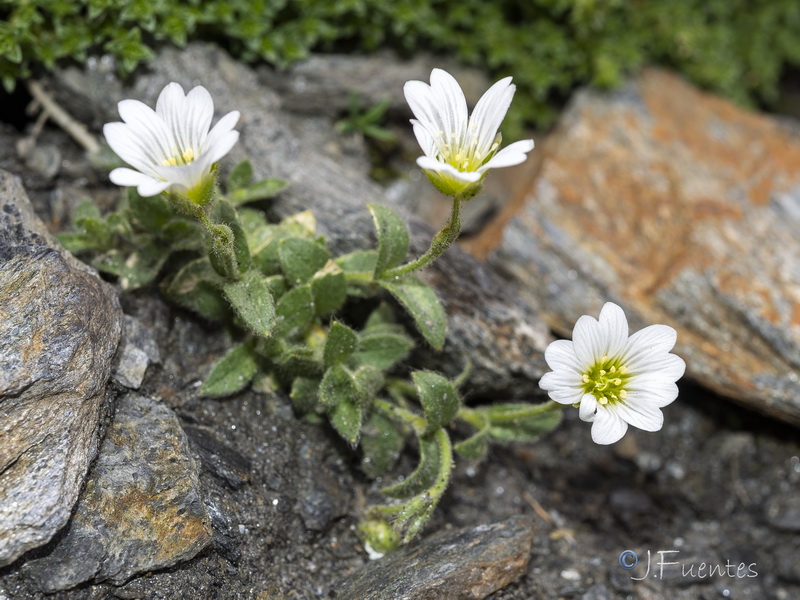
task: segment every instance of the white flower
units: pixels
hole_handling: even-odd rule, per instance
[[[685,363],[681,358],[669,352],[675,344],[677,335],[672,327],[659,324],[648,326],[629,337],[627,321],[623,309],[610,301],[603,306],[598,320],[585,315],[578,320],[573,331],[573,341],[557,340],[549,345],[545,352],[545,360],[553,371],[545,374],[540,381],[540,387],[548,392],[551,399],[562,404],[579,405],[579,415],[582,420],[592,423],[592,440],[599,444],[611,444],[622,438],[629,424],[647,431],[656,431],[662,428],[663,415],[660,409],[674,401],[679,392],[675,383],[685,372]]]
[[[213,101],[208,91],[202,86],[197,86],[185,95],[182,87],[174,82],[167,85],[158,97],[155,111],[138,100],[128,99],[119,102],[118,109],[123,122],[108,123],[104,127],[104,134],[110,147],[133,168],[116,168],[110,174],[111,182],[121,186],[136,186],[141,197],[155,196],[167,190],[187,196],[195,202],[205,203],[214,181],[212,171],[216,162],[229,152],[238,139],[240,132],[233,130],[240,116],[238,111],[229,112],[209,131],[214,111]]]
[[[435,186],[446,195],[470,197],[479,190],[488,169],[516,165],[526,161],[526,153],[533,149],[535,143],[530,139],[516,142],[498,152],[500,141],[498,129],[511,103],[515,90],[511,76],[494,83],[480,99],[469,117],[465,97],[457,81],[443,69],[433,69],[429,85],[421,81],[408,81],[404,87],[404,94],[416,119],[411,120],[416,137],[425,154],[416,161]]]

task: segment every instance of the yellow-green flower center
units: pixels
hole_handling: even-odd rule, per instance
[[[448,140],[443,131],[438,131],[435,136],[437,148],[440,156],[440,160],[449,164],[461,172],[474,172],[495,155],[499,148],[501,137],[499,133],[488,152],[484,153],[478,151],[478,143],[477,128],[472,124],[465,136],[461,136],[456,132],[450,132]]]
[[[616,358],[603,357],[582,374],[584,393],[592,394],[601,405],[612,404],[626,398],[628,393],[625,388],[627,381],[630,377],[628,369]]]
[[[166,166],[186,165],[194,161],[196,157],[193,149],[189,148],[182,152],[179,150],[172,156],[163,161],[163,165]]]

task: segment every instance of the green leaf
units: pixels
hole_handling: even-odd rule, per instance
[[[356,349],[358,344],[358,335],[351,329],[338,321],[334,321],[330,327],[324,349],[323,358],[324,367],[328,368],[332,365],[345,362]]]
[[[382,493],[393,498],[406,498],[414,496],[423,492],[431,487],[439,475],[441,467],[441,452],[439,444],[434,436],[427,436],[419,439],[420,451],[420,461],[417,467],[410,475],[400,482],[382,489]]]
[[[244,159],[235,166],[230,173],[226,181],[226,189],[228,193],[245,188],[250,185],[253,179],[253,171],[251,163],[248,159]]]
[[[361,401],[363,405],[369,406],[373,400],[385,384],[385,377],[381,370],[369,365],[364,365],[355,370],[354,377]]]
[[[158,232],[175,216],[175,212],[169,202],[161,195],[149,197],[142,197],[136,192],[136,188],[132,187],[128,189],[128,210],[131,216],[131,221],[137,224],[144,229],[151,232]]]
[[[73,209],[72,218],[73,222],[77,224],[82,219],[94,219],[98,220],[102,219],[101,213],[99,208],[91,199],[84,199]]]
[[[284,240],[280,243],[279,253],[281,268],[292,286],[294,285],[307,282],[315,273],[324,267],[330,258],[328,252],[317,243],[301,238],[293,237]]]
[[[299,413],[303,414],[315,411],[318,405],[319,392],[321,380],[317,378],[297,377],[293,380],[290,394],[294,407]]]
[[[361,333],[359,347],[354,356],[361,363],[375,367],[379,369],[386,370],[405,358],[415,343],[407,336],[395,333],[370,333],[368,328],[365,333]]]
[[[374,272],[376,279],[387,270],[400,264],[406,256],[409,248],[409,236],[407,228],[404,222],[397,214],[387,207],[377,204],[371,203],[366,205],[373,217],[378,243],[378,255]]]
[[[320,361],[312,349],[306,346],[297,345],[289,346],[273,360],[279,368],[281,375],[286,376],[290,379],[294,377],[320,378],[323,374],[323,368]]]
[[[130,253],[122,264],[119,276],[122,289],[127,290],[134,290],[145,286],[153,282],[169,256],[170,252],[158,246],[151,242]]]
[[[315,273],[311,280],[311,284],[317,315],[321,316],[333,312],[342,306],[347,298],[347,286],[345,276],[340,266],[330,259],[327,264],[321,269]]]
[[[218,397],[230,395],[243,389],[250,383],[257,371],[256,356],[248,344],[241,344],[234,347],[213,365],[200,390],[201,395]]]
[[[92,250],[98,247],[96,241],[82,232],[65,232],[57,234],[56,237],[63,247],[72,254],[78,254],[87,250]]]
[[[562,416],[561,406],[553,402],[535,405],[523,403],[504,404],[481,407],[478,411],[484,414],[490,422],[490,435],[494,438],[501,441],[531,441],[552,430],[560,423]]]
[[[251,270],[244,273],[241,280],[236,282],[223,284],[223,291],[238,315],[250,330],[255,334],[267,337],[271,333],[276,321],[276,306],[262,275],[257,270]]]
[[[453,384],[446,378],[433,372],[423,371],[416,371],[412,373],[412,378],[417,389],[419,399],[424,411],[426,423],[425,434],[428,434],[448,424],[457,414],[461,405],[460,397]]]
[[[482,460],[487,454],[489,445],[490,425],[489,418],[477,411],[472,412],[476,416],[476,420],[469,419],[470,424],[476,427],[477,431],[470,437],[454,445],[454,450],[465,458],[473,460]]]
[[[275,196],[282,191],[288,186],[288,182],[281,179],[270,178],[259,181],[252,185],[242,189],[237,189],[229,194],[229,200],[235,205],[241,205],[246,203],[270,198]]]
[[[199,314],[204,317],[213,321],[223,321],[230,315],[229,305],[222,295],[220,288],[222,281],[216,273],[207,258],[201,258],[188,263],[176,273],[163,289],[166,296],[178,304]]]
[[[308,284],[289,290],[281,297],[276,306],[276,312],[278,319],[276,330],[276,335],[284,338],[301,333],[311,322],[315,314],[315,308],[311,288]]]
[[[338,257],[335,261],[343,270],[346,273],[370,275],[374,273],[377,262],[378,254],[376,250],[358,250]]]
[[[397,281],[381,280],[377,282],[398,300],[411,315],[419,331],[430,345],[437,350],[441,350],[444,344],[446,333],[446,317],[444,309],[434,291],[413,276],[407,276]]]
[[[395,464],[405,443],[407,432],[401,423],[395,422],[380,412],[374,411],[362,428],[361,446],[363,457],[361,468],[367,475],[374,478],[382,475]]]
[[[340,364],[328,368],[324,375],[319,390],[319,397],[320,401],[326,408],[331,409],[340,403],[346,401],[357,404],[359,399],[359,393],[355,379],[350,370]]]
[[[333,426],[345,440],[349,442],[351,446],[356,446],[359,440],[363,418],[363,408],[359,403],[348,399],[345,399],[340,402],[331,410],[330,417],[330,421]]]

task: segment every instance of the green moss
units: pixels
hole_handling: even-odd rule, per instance
[[[313,51],[368,51],[387,46],[405,54],[424,49],[454,56],[466,63],[482,67],[497,75],[514,75],[518,90],[513,116],[517,121],[544,126],[551,120],[558,105],[575,86],[588,82],[604,87],[617,85],[627,73],[648,62],[674,67],[696,83],[746,105],[775,101],[781,72],[787,64],[800,65],[800,4],[794,0],[753,1],[749,0],[575,0],[414,0],[245,0],[0,0],[0,75],[7,90],[40,68],[52,69],[63,61],[84,61],[90,54],[109,53],[116,57],[123,76],[154,55],[158,44],[182,45],[196,39],[217,41],[241,59],[285,66]]]

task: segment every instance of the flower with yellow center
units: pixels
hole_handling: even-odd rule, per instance
[[[675,383],[685,372],[685,362],[679,357],[670,353],[678,336],[672,327],[660,324],[648,326],[629,337],[627,321],[623,309],[611,302],[604,304],[598,320],[584,314],[575,324],[572,341],[558,340],[550,344],[545,352],[545,360],[552,371],[545,374],[540,381],[540,387],[548,392],[551,399],[562,404],[578,405],[580,419],[592,423],[592,439],[599,444],[611,444],[622,438],[629,424],[647,431],[657,431],[663,426],[663,415],[660,409],[674,401],[679,392]]]
[[[465,96],[456,80],[444,70],[433,69],[429,85],[421,81],[408,81],[404,87],[404,94],[415,117],[411,121],[415,135],[425,155],[417,159],[417,163],[425,172],[430,181],[444,194],[467,199],[479,192],[488,169],[518,165],[526,160],[526,153],[533,149],[535,143],[530,139],[516,142],[500,150],[501,136],[497,133],[512,100],[515,90],[511,76],[494,83],[480,99],[469,118]]]
[[[203,86],[194,87],[187,95],[179,84],[174,82],[167,85],[160,94],[154,110],[138,100],[126,99],[117,104],[122,121],[104,125],[104,134],[111,148],[133,168],[116,168],[110,174],[111,181],[120,186],[135,186],[142,197],[154,196],[165,191],[183,196],[198,204],[209,202],[215,179],[215,164],[230,151],[238,139],[240,133],[233,129],[239,118],[239,111],[232,111],[221,118],[214,128],[209,130],[214,112],[213,99]]]

